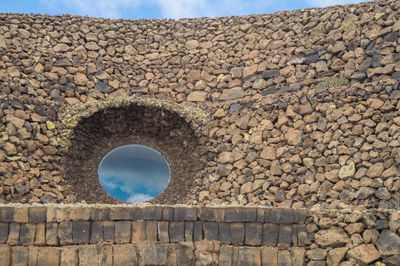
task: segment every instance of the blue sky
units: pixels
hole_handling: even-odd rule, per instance
[[[262,14],[285,10],[290,10],[314,7],[323,7],[340,4],[358,3],[364,1],[350,0],[1,0],[0,13],[12,12],[17,13],[35,13],[55,15],[67,14],[109,18],[139,19],[146,18],[170,18],[175,19],[191,17],[211,17],[233,15]]]
[[[105,191],[115,198],[119,199],[126,202],[140,202],[149,200],[159,195],[165,189],[169,182],[170,170],[167,162],[159,152],[147,147],[139,145],[126,145],[117,148],[108,153],[103,159],[98,169],[99,181]]]

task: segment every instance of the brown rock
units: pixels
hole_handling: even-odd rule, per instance
[[[63,43],[60,43],[58,44],[53,48],[55,52],[66,52],[70,50],[70,47],[67,45]]]
[[[384,170],[384,166],[383,163],[377,163],[373,165],[368,169],[367,175],[371,178],[380,177]]]
[[[264,148],[260,154],[260,157],[263,159],[271,160],[275,160],[276,158],[276,152],[275,148],[268,146]]]
[[[370,107],[374,109],[378,109],[383,106],[384,102],[382,100],[378,99],[373,99],[370,104]]]
[[[207,96],[207,92],[201,91],[194,91],[190,93],[187,98],[187,101],[196,102],[201,102],[205,101]]]
[[[74,77],[74,83],[81,86],[87,85],[85,84],[89,81],[85,74],[81,73],[77,73]]]
[[[258,65],[256,64],[254,64],[250,66],[246,66],[243,70],[243,75],[244,77],[249,76],[255,74],[258,68]]]
[[[196,40],[190,40],[186,42],[186,47],[189,49],[194,49],[198,47],[199,46],[199,42]]]
[[[380,258],[380,254],[372,244],[362,244],[348,251],[347,256],[347,258],[356,260],[357,263],[359,263],[363,265],[367,265]]]
[[[234,99],[241,98],[244,96],[244,92],[242,88],[240,87],[235,87],[231,89],[227,89],[223,90],[221,97],[220,95],[220,100],[230,100]]]
[[[331,229],[318,231],[315,235],[315,242],[320,246],[323,248],[330,247],[338,247],[346,245],[346,244],[351,242],[350,238],[349,237],[345,231],[341,228],[337,227],[332,227]]]
[[[338,266],[339,264],[344,258],[347,252],[348,248],[346,247],[341,247],[343,248],[339,248],[333,249],[328,252],[327,259],[326,261],[328,266]]]
[[[300,144],[302,139],[302,132],[293,128],[289,128],[289,129],[285,135],[285,137],[289,145],[293,145],[296,146]]]

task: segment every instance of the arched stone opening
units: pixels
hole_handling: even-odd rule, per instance
[[[68,193],[74,194],[78,202],[84,200],[89,203],[122,203],[104,191],[99,181],[97,172],[99,164],[103,157],[114,148],[128,144],[138,144],[147,146],[160,152],[166,159],[170,165],[171,173],[170,181],[166,189],[157,197],[151,200],[152,203],[174,204],[184,202],[192,186],[196,176],[201,175],[201,171],[206,163],[206,155],[204,132],[198,117],[204,118],[203,114],[199,115],[198,110],[194,111],[189,108],[166,102],[142,101],[137,98],[106,103],[99,108],[99,105],[78,112],[68,138],[68,148],[64,157],[66,166],[65,171],[64,186]]]

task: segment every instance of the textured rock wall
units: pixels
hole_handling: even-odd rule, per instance
[[[393,212],[371,211],[362,213],[356,210],[314,212],[302,209],[231,207],[227,208],[159,206],[136,207],[101,205],[82,205],[40,206],[2,205],[0,209],[0,265],[21,265],[29,261],[29,265],[75,265],[116,265],[296,265],[372,265],[400,265],[400,238],[398,234],[400,227],[399,213]]]
[[[201,153],[207,161],[182,202],[193,204],[201,203],[275,206],[301,208],[321,207],[342,208],[352,205],[371,207],[394,208],[398,200],[400,151],[399,134],[400,60],[399,30],[400,4],[397,0],[376,2],[319,9],[309,9],[253,16],[174,20],[110,20],[72,16],[0,14],[0,135],[0,198],[2,202],[71,202],[83,200],[66,188],[64,132],[67,126],[61,119],[67,106],[86,106],[85,103],[129,96],[162,100],[200,109],[207,114],[207,138],[202,140]]]

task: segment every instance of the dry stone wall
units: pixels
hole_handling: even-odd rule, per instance
[[[110,20],[73,16],[0,14],[0,79],[1,83],[0,198],[2,202],[77,202],[85,199],[68,189],[67,179],[64,132],[66,128],[75,130],[63,120],[68,106],[74,106],[83,113],[89,102],[103,103],[113,98],[136,97],[170,102],[204,112],[207,118],[203,130],[207,135],[191,147],[199,152],[206,162],[196,174],[183,176],[192,182],[180,203],[233,204],[307,208],[316,207],[342,208],[351,205],[387,208],[395,208],[399,186],[399,87],[400,71],[399,20],[400,4],[396,1],[379,1],[355,5],[338,6],[324,9],[308,9],[254,16],[171,20]],[[166,198],[160,203],[172,203]],[[70,149],[79,150],[79,145]]]

